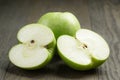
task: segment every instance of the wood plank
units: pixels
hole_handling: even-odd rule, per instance
[[[95,0],[92,0],[89,5],[90,5],[89,9],[90,11],[90,15],[92,27],[93,30],[102,35],[109,44],[110,46],[111,52],[110,57],[106,62],[106,63],[101,66],[98,70],[98,76],[99,74],[98,79],[101,80],[118,80],[120,79],[119,76],[119,68],[118,70],[119,65],[117,64],[119,64],[119,60],[116,54],[120,53],[119,52],[118,47],[119,43],[119,39],[116,37],[120,36],[115,34],[119,34],[120,32],[118,32],[119,28],[116,24],[116,21],[114,20],[115,18],[113,18],[113,13],[111,11],[111,6],[113,6],[109,4],[110,2],[109,0],[108,3],[104,1],[101,1],[97,0],[96,3],[97,4],[94,4]],[[118,15],[116,16],[118,17]],[[118,19],[120,18],[117,18]]]
[[[110,79],[111,80],[115,79],[114,80],[120,79],[119,73],[120,75],[120,68],[119,70],[120,64],[120,36],[119,38],[120,34],[120,31],[119,33],[120,28],[120,24],[118,23],[120,20],[120,18],[118,14],[120,13],[120,6],[115,4],[117,3],[116,2],[118,0],[115,0],[115,2],[112,1],[113,2],[107,1],[106,2],[106,6],[104,6],[106,19],[108,27],[109,27],[110,33],[112,37],[112,39],[110,43],[111,45],[111,54],[112,52],[111,57],[109,64],[107,65],[110,66],[106,69],[108,69],[108,72],[106,73],[110,74],[108,76]],[[120,4],[120,1],[119,3],[116,4],[119,4]]]

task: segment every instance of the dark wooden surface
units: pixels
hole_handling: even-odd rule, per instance
[[[70,0],[0,0],[0,80],[120,80],[120,0]],[[76,71],[68,67],[61,61],[59,57],[55,56],[51,62],[51,63],[42,69],[38,70],[31,71],[23,70],[14,66],[15,65],[11,64],[8,58],[8,53],[10,48],[17,43],[16,35],[18,30],[23,26],[30,23],[35,23],[39,18],[39,17],[45,13],[49,12],[52,11],[67,11],[71,12],[76,15],[76,16],[80,22],[82,27],[93,30],[103,36],[104,38],[108,43],[110,47],[111,51],[109,59],[101,66],[98,68],[93,70],[85,71]]]

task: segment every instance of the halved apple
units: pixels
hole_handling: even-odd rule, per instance
[[[39,24],[30,24],[25,26],[21,29],[20,30],[17,35],[17,37],[20,42],[20,43],[15,46],[10,50],[9,54],[9,58],[12,63],[17,66],[21,68],[33,70],[34,69],[40,68],[46,65],[52,58],[54,53],[54,49],[56,44],[55,38],[53,32],[47,27],[43,25]]]
[[[77,70],[87,70],[92,69],[97,67],[106,61],[106,60],[109,56],[110,51],[109,48],[108,44],[107,43],[101,36],[94,32],[90,30],[85,29],[81,29],[76,32],[76,37],[74,37],[67,35],[60,36],[57,41],[57,46],[59,53],[59,54],[66,64],[71,67]]]

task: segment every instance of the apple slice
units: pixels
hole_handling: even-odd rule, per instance
[[[76,32],[76,36],[75,38],[71,36],[67,35],[60,36],[57,41],[57,46],[59,53],[59,54],[66,64],[71,67],[77,70],[87,70],[95,68],[102,64],[104,62],[105,62],[108,57],[110,52],[108,44],[106,42],[101,36],[94,32],[86,29],[81,29]]]
[[[21,29],[20,30],[18,33],[17,37],[18,39],[21,43],[15,46],[10,50],[9,54],[9,58],[12,63],[17,66],[21,68],[28,69],[32,69],[30,70],[40,68],[44,66],[51,60],[54,53],[55,44],[56,44],[55,38],[53,32],[47,27],[43,25],[39,24],[30,24],[28,25],[27,25]]]

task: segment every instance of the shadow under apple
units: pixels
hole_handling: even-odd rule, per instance
[[[27,70],[21,69],[17,67],[10,63],[9,68],[8,66],[7,73],[9,74],[13,74],[13,76],[15,75],[19,77],[21,77],[19,76],[24,77],[38,79],[48,77],[53,77],[62,79],[66,78],[64,79],[78,79],[82,78],[82,79],[86,77],[90,77],[95,75],[97,73],[97,69],[90,70],[86,71],[80,71],[74,70],[70,68],[67,66],[66,65],[60,58],[58,55],[55,55],[55,56],[51,62],[46,66],[43,68],[35,70]]]

